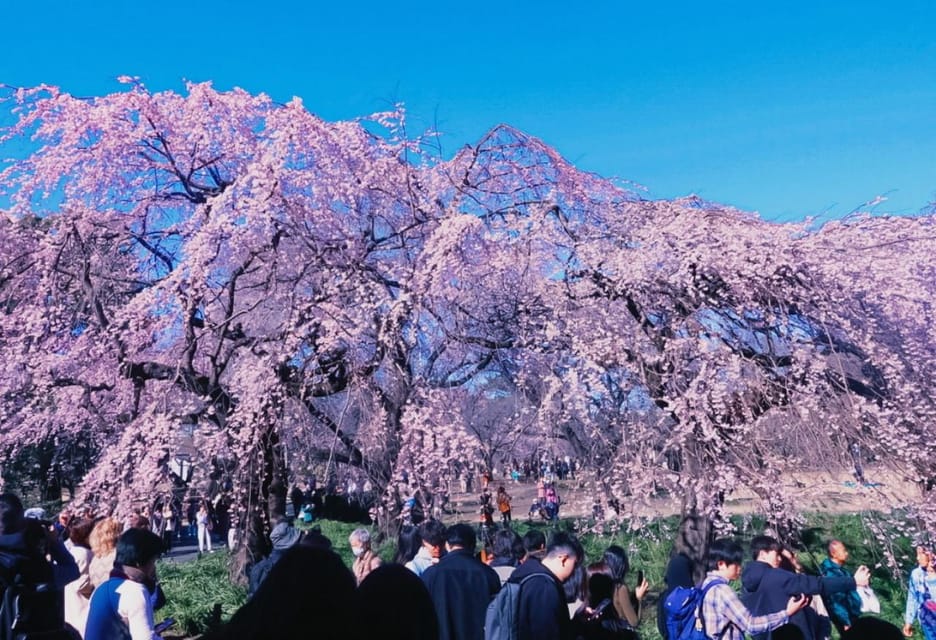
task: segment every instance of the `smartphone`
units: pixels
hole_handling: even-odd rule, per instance
[[[596,620],[600,619],[603,615],[605,610],[612,604],[612,600],[609,598],[602,600],[599,604],[591,613],[589,617],[590,620]]]
[[[172,618],[167,618],[162,621],[154,626],[154,631],[159,634],[173,626],[176,622],[176,620]]]
[[[644,572],[642,569],[637,571],[637,581],[636,585],[639,586],[644,583]]]

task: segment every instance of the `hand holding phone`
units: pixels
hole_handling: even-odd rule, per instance
[[[646,594],[649,588],[649,584],[645,578],[644,570],[639,570],[637,574],[637,582],[634,594],[638,602],[642,600]]]

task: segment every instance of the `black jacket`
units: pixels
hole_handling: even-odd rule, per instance
[[[32,591],[30,596],[21,605],[27,613],[41,612],[41,616],[33,619],[34,627],[27,621],[24,632],[55,631],[65,629],[63,587],[70,582],[78,578],[79,572],[76,562],[59,539],[49,540],[45,531],[40,525],[31,523],[22,531],[0,536],[0,600],[4,596],[6,589],[18,582],[28,586],[47,585],[51,588]],[[0,616],[0,624],[5,628],[12,623],[13,612],[4,610]],[[46,552],[53,559],[51,564],[45,557]]]
[[[785,609],[790,597],[802,594],[813,596],[823,595],[856,589],[855,581],[853,577],[841,578],[818,577],[805,574],[798,574],[783,569],[775,568],[764,562],[754,561],[744,566],[741,578],[743,588],[742,601],[754,615],[763,615]],[[790,623],[798,627],[803,632],[804,640],[817,640],[822,637],[822,625],[827,623],[810,607],[806,607],[790,617]],[[770,633],[753,636],[757,640],[770,639]]]
[[[608,604],[599,615],[590,615],[584,605],[576,612],[572,619],[573,637],[577,640],[638,640],[638,635],[626,620],[621,619],[614,608],[613,601]]]
[[[560,580],[536,558],[530,558],[515,570],[507,583],[518,583],[527,576],[540,573],[544,578],[536,578],[528,581],[522,586],[519,596],[519,640],[570,640],[574,637],[564,591]]]
[[[79,570],[73,557],[60,540],[50,544],[43,529],[38,525],[29,524],[24,531],[0,535],[0,570],[9,575],[19,572],[27,584],[49,583],[60,589],[79,577]],[[53,559],[50,564],[45,557],[46,553]]]
[[[438,564],[429,567],[421,576],[430,594],[439,622],[440,640],[483,640],[484,619],[488,605],[500,589],[500,580],[496,572],[476,558],[471,552],[463,549],[455,549],[442,557]]]

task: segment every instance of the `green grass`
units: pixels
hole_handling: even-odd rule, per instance
[[[878,524],[882,519],[864,518],[857,514],[832,516],[815,514],[806,518],[810,525],[804,537],[808,549],[798,555],[809,572],[816,572],[820,561],[826,556],[825,543],[831,536],[842,540],[851,551],[848,567],[853,570],[861,563],[872,568],[872,585],[882,604],[881,617],[901,626],[906,596],[906,579],[915,562],[912,544],[905,532]],[[618,544],[627,550],[632,566],[629,582],[633,585],[637,570],[643,570],[652,587],[642,617],[640,632],[643,640],[659,640],[655,622],[655,606],[678,521],[674,518],[662,518],[642,525],[638,530],[629,530],[626,523],[612,531],[599,531],[583,521],[564,520],[556,525],[515,519],[513,528],[521,535],[531,528],[541,529],[548,536],[556,527],[577,532],[586,552],[587,562],[597,560],[609,544]],[[220,605],[222,619],[226,620],[246,600],[246,590],[230,582],[226,553],[214,553],[187,564],[163,563],[159,566],[160,577],[168,602],[160,615],[177,619],[179,632],[194,634],[203,632],[212,618],[216,604]],[[332,541],[334,549],[350,567],[353,560],[347,538],[359,524],[317,520],[313,525]],[[763,531],[763,522],[755,517],[745,516],[733,520],[740,539],[745,543]],[[374,547],[385,561],[391,560],[395,551],[395,540],[385,540]],[[893,562],[898,566],[896,575],[890,567]]]
[[[157,621],[170,617],[176,619],[176,625],[171,629],[171,634],[192,635],[203,633],[211,624],[216,608],[220,606],[220,619],[227,620],[246,600],[246,588],[232,583],[229,572],[229,554],[225,552],[217,552],[203,556],[192,562],[184,563],[165,561],[159,563],[157,572],[168,603],[157,613]]]

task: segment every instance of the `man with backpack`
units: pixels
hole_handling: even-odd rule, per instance
[[[573,632],[564,590],[562,585],[573,573],[577,565],[584,560],[584,551],[580,543],[572,536],[559,531],[552,537],[542,560],[530,555],[511,575],[504,589],[511,589],[515,584],[517,606],[513,632],[506,636],[520,640],[571,640]],[[489,633],[486,638],[492,638]]]
[[[717,638],[721,640],[743,640],[745,633],[756,634],[773,630],[787,623],[790,617],[806,605],[808,599],[802,595],[788,600],[785,608],[765,615],[755,616],[742,602],[728,583],[740,577],[743,553],[740,545],[731,539],[718,539],[713,542],[708,551],[708,573],[699,588],[695,590],[698,604],[694,624],[683,626],[676,635],[670,632],[670,640],[686,640],[698,638]]]
[[[0,640],[19,638],[29,639],[35,634],[50,640],[76,638],[76,632],[65,624],[63,590],[65,585],[79,577],[79,571],[76,562],[57,535],[46,525],[37,520],[25,518],[23,506],[18,497],[12,494],[0,494]],[[52,558],[51,564],[45,556]]]

